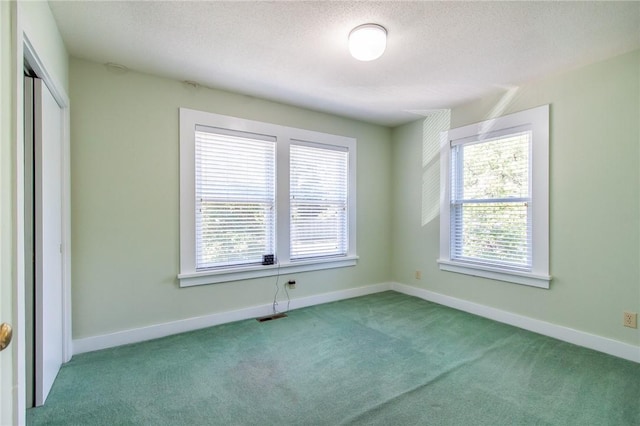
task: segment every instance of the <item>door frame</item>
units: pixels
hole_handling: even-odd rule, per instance
[[[12,10],[12,22],[15,29],[12,84],[14,90],[13,97],[14,137],[13,204],[13,241],[14,269],[13,273],[14,291],[12,296],[14,329],[15,333],[13,353],[14,357],[14,373],[13,414],[14,422],[18,424],[26,424],[26,388],[25,365],[26,361],[25,342],[25,269],[27,265],[25,257],[25,184],[24,180],[25,166],[24,140],[23,85],[24,66],[25,61],[47,87],[62,110],[62,240],[63,332],[63,362],[69,361],[72,355],[71,324],[71,252],[70,165],[70,122],[69,99],[63,85],[51,72],[44,55],[31,40],[28,27],[23,22],[20,2],[14,2]]]
[[[73,354],[71,335],[71,247],[70,200],[70,133],[69,100],[63,88],[57,86],[46,69],[26,35],[24,41],[24,57],[26,62],[47,87],[60,107],[62,114],[62,161],[61,165],[62,171],[62,200],[62,248],[63,310],[64,314],[63,323],[64,334],[63,351],[64,362],[68,362]],[[22,195],[27,188],[23,188]]]

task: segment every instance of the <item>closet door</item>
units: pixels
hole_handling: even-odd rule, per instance
[[[35,339],[35,406],[44,404],[63,361],[63,285],[62,242],[62,110],[41,80],[34,77],[33,81],[34,105],[34,194],[35,216],[34,224],[35,246]]]

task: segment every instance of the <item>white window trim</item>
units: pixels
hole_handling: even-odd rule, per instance
[[[234,117],[193,110],[180,107],[180,271],[178,278],[180,287],[184,287],[233,281],[325,269],[355,266],[358,259],[356,248],[356,138],[334,135]],[[273,265],[256,265],[213,269],[205,271],[197,271],[195,264],[195,125],[201,125],[274,136],[276,137],[276,251],[278,263]],[[334,146],[340,146],[349,149],[349,246],[347,255],[314,259],[289,260],[289,231],[290,227],[289,200],[289,148],[291,143],[299,140]]]
[[[440,257],[438,261],[440,270],[459,273],[548,289],[551,278],[549,274],[549,104],[497,118],[449,130],[441,134],[441,191],[440,222]],[[506,131],[523,126],[530,125],[532,132],[532,155],[531,164],[532,186],[532,270],[528,272],[515,271],[491,266],[474,264],[452,260],[450,255],[451,245],[450,237],[451,163],[451,147],[453,142],[468,138],[478,138],[483,139],[485,135]]]

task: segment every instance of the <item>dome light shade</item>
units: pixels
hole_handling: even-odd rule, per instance
[[[385,28],[376,24],[365,24],[357,27],[352,30],[349,35],[349,51],[354,58],[361,61],[370,61],[378,58],[384,53],[386,46],[386,42],[387,32]]]

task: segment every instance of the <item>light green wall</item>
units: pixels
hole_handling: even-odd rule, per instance
[[[640,150],[639,118],[640,114],[640,52],[634,52],[522,87],[507,96],[493,96],[455,108],[450,115],[453,127],[544,104],[551,103],[551,290],[546,290],[438,271],[439,217],[433,214],[433,190],[439,188],[437,166],[422,138],[430,122],[418,121],[390,130],[382,127],[222,91],[191,87],[175,81],[133,72],[120,74],[97,64],[78,59],[71,60],[73,308],[73,334],[75,339],[267,303],[272,301],[275,281],[271,278],[178,289],[176,278],[178,267],[178,107],[186,107],[358,138],[358,244],[360,261],[357,267],[295,275],[299,284],[292,297],[301,297],[392,280],[639,346],[640,332],[621,326],[622,310],[638,311],[640,300]],[[422,270],[422,280],[414,279],[415,270]]]
[[[638,312],[640,305],[640,123],[640,50],[522,87],[508,95],[490,97],[455,108],[451,113],[451,126],[455,127],[545,104],[551,104],[550,175],[550,259],[552,280],[550,290],[546,290],[440,271],[436,262],[439,252],[439,215],[422,223],[423,164],[423,126],[429,125],[421,120],[394,129],[392,135],[393,147],[392,276],[394,280],[439,293],[640,346],[640,331],[622,327],[622,311]],[[415,280],[414,270],[422,270],[422,280]]]
[[[390,154],[390,130],[386,128],[227,92],[203,88],[192,88],[180,82],[134,72],[120,73],[108,70],[105,66],[73,58],[70,67],[71,93],[72,223],[73,335],[74,339],[270,303],[274,294],[275,277],[178,289],[177,276],[179,263],[178,156],[178,107],[184,107],[357,138],[358,224],[357,245],[360,258],[357,266],[295,275],[298,284],[291,297],[301,297],[388,281],[390,276]],[[280,277],[280,284],[290,277]]]

